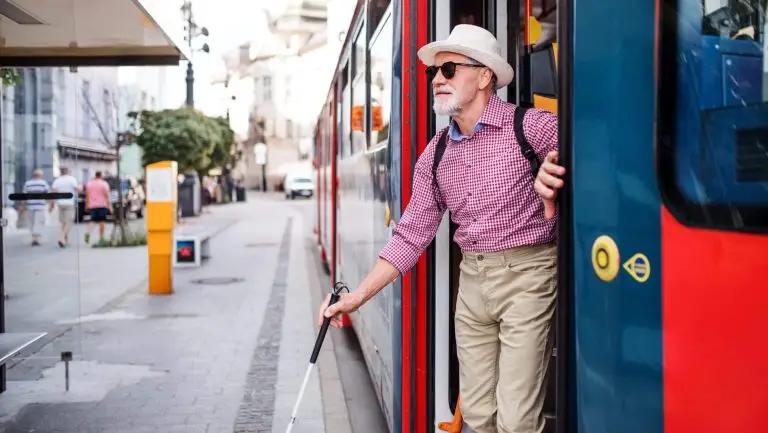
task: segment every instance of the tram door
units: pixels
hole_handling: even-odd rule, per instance
[[[520,0],[509,4],[518,3],[518,15],[509,14],[508,60],[515,68],[517,79],[508,89],[508,100],[522,106],[539,108],[557,114],[557,58],[558,54],[557,27],[557,0]],[[550,337],[553,344],[553,349],[546,376],[546,395],[544,405],[545,433],[553,433],[557,430],[555,424],[558,411],[556,403],[557,384],[560,380],[557,376],[557,325],[552,323]],[[564,289],[559,289],[562,294]]]
[[[147,259],[141,248],[131,252],[108,248],[94,248],[99,242],[98,226],[91,234],[90,245],[84,241],[85,228],[93,214],[83,216],[79,190],[99,170],[111,186],[115,185],[116,155],[114,147],[118,129],[118,94],[111,93],[117,88],[103,85],[116,79],[116,70],[109,68],[79,68],[44,67],[19,69],[17,85],[2,89],[1,134],[2,144],[3,252],[1,257],[2,299],[0,346],[4,391],[21,387],[26,380],[49,380],[61,384],[60,391],[65,392],[64,360],[81,361],[85,349],[81,343],[80,316],[91,314],[127,289],[120,275],[130,276],[119,269],[124,265],[135,268],[132,272],[141,272],[145,264],[135,264]],[[113,224],[106,223],[105,237],[109,237]],[[62,234],[62,224],[69,229],[66,239]],[[112,186],[112,199],[118,198]]]
[[[504,100],[531,107],[543,108],[557,114],[556,85],[557,81],[556,66],[557,51],[556,30],[556,0],[450,0],[450,8],[435,8],[435,39],[445,39],[453,27],[459,24],[472,24],[482,26],[495,34],[503,52],[515,70],[516,76],[514,82],[496,93]],[[435,380],[435,405],[434,412],[437,423],[453,419],[459,394],[459,375],[453,321],[459,281],[459,266],[462,256],[460,248],[453,240],[456,227],[446,215],[439,229],[435,244],[435,300],[438,307],[435,313],[436,326],[435,331],[435,378],[448,377],[447,381]],[[544,410],[547,421],[545,432],[555,432],[556,346],[547,373],[547,393]],[[445,117],[435,117],[435,131],[449,124],[449,119]],[[555,340],[555,327],[553,323],[551,339]],[[449,291],[441,289],[446,286],[450,287]],[[446,321],[448,326],[439,326]]]

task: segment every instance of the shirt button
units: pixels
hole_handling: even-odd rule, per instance
[[[479,260],[477,261],[482,261],[484,260],[484,256],[482,255],[478,255],[477,259]]]
[[[475,218],[472,219],[473,222],[477,222],[477,219]]]
[[[473,193],[469,192],[468,191],[467,196],[471,196],[472,194]]]
[[[471,164],[467,164],[467,168],[471,168],[473,166]]]

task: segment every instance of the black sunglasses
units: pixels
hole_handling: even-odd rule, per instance
[[[450,61],[446,62],[439,66],[430,66],[426,68],[426,73],[430,80],[436,76],[438,70],[440,70],[442,74],[446,79],[452,79],[455,75],[457,66],[478,67],[482,68],[485,65],[476,64],[458,63]]]

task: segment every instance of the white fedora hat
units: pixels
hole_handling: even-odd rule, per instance
[[[497,77],[497,89],[508,85],[514,77],[514,70],[502,56],[498,42],[492,33],[485,29],[474,25],[460,24],[455,27],[445,41],[436,41],[422,47],[417,53],[422,62],[428,66],[433,66],[435,62],[435,56],[440,52],[448,52],[460,54],[473,59],[492,70]]]

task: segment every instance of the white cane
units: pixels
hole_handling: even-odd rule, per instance
[[[313,351],[310,358],[310,362],[305,374],[299,393],[298,397],[292,412],[291,419],[286,429],[286,433],[290,433],[296,421],[300,404],[302,399],[309,379],[313,369],[314,369],[326,333],[330,324],[331,318],[325,317],[315,343]],[[350,290],[343,283],[337,282],[331,292],[329,306],[337,302],[340,297],[341,290]]]

